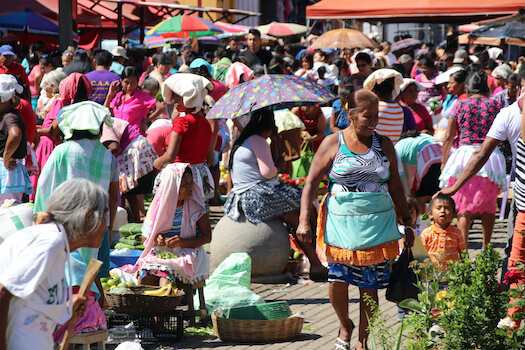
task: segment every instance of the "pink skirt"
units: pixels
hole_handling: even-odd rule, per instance
[[[493,182],[490,181],[489,178],[476,175],[463,186],[456,194],[452,196],[456,204],[456,211],[461,212],[482,213],[495,214],[497,209],[497,197],[499,193],[499,186]],[[458,180],[452,176],[449,181],[449,188]]]

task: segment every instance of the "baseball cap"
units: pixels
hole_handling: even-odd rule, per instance
[[[123,57],[126,59],[128,59],[127,52],[125,48],[121,46],[116,46],[112,49],[111,54],[114,56]]]
[[[87,60],[88,57],[87,52],[86,50],[77,48],[74,53],[74,56],[79,57],[83,60]]]
[[[15,56],[15,52],[14,54],[12,46],[8,45],[3,45],[1,46],[0,47],[0,54],[5,55],[11,55]]]
[[[465,59],[467,58],[468,54],[466,50],[460,49],[455,52],[454,57],[453,63],[456,64],[460,64],[464,63]]]

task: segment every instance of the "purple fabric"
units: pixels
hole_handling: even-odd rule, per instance
[[[141,135],[140,133],[136,131],[134,127],[133,127],[129,124],[122,135],[120,142],[121,150],[125,150],[128,146],[130,144],[139,136]]]
[[[404,116],[404,122],[402,132],[403,133],[408,131],[417,129],[417,125],[414,118],[412,111],[407,107],[401,106],[403,110]]]
[[[103,105],[105,101],[109,88],[112,82],[120,80],[120,77],[116,74],[112,72],[105,70],[95,70],[85,74],[91,84],[93,92],[90,96],[90,100]]]

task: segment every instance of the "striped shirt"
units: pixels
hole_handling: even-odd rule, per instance
[[[379,120],[377,125],[375,129],[378,133],[391,139],[393,143],[396,143],[400,136],[402,132],[404,121],[404,115],[403,111],[401,107],[398,103],[391,103],[380,101],[379,104]]]
[[[517,140],[517,148],[515,170],[515,174],[514,195],[516,206],[519,211],[525,211],[525,143],[521,137]]]
[[[421,239],[423,244],[427,250],[432,261],[436,262],[451,261],[460,261],[460,252],[467,249],[465,241],[460,229],[450,224],[446,230],[439,229],[434,224],[426,229],[421,233]]]

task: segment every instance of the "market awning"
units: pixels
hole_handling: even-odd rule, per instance
[[[503,0],[499,1],[489,0],[479,0],[475,1],[467,0],[387,0],[365,1],[353,1],[343,2],[339,0],[323,0],[313,5],[307,6],[306,17],[310,19],[342,19],[379,20],[383,22],[407,22],[468,23],[474,20],[486,19],[497,16],[512,14],[525,6],[523,0]]]

